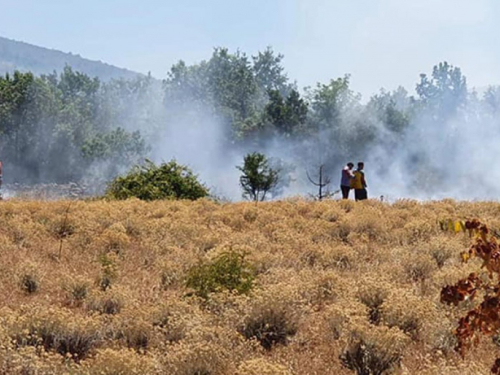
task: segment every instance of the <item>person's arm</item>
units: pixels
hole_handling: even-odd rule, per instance
[[[365,189],[366,187],[367,189],[367,186],[364,173],[362,175],[362,183]]]

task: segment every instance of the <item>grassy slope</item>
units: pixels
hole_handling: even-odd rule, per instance
[[[422,204],[404,200],[392,205],[369,201],[365,203],[286,201],[256,205],[248,203],[220,205],[209,201],[187,202],[43,202],[7,201],[0,204],[0,336],[0,373],[60,373],[64,366],[73,373],[280,374],[352,374],[340,363],[339,356],[359,338],[372,345],[377,359],[402,356],[401,365],[396,371],[411,374],[487,374],[497,349],[488,337],[462,361],[454,352],[452,330],[462,309],[452,309],[439,303],[440,288],[480,268],[477,261],[461,265],[459,253],[470,244],[465,236],[441,232],[436,220],[444,218],[460,219],[478,217],[493,228],[500,228],[500,205],[496,203],[457,203],[450,201]],[[230,249],[245,252],[258,273],[253,293],[247,297],[217,292],[207,303],[186,295],[183,280],[190,267]],[[283,323],[298,329],[286,345],[278,345],[268,352],[255,342],[244,339],[238,332],[248,318],[262,316],[269,308],[284,318]],[[63,366],[62,356],[49,349],[71,346],[78,348],[85,358],[77,365],[69,358]],[[45,339],[48,354],[35,345],[34,331]],[[106,275],[111,279],[111,288],[104,292],[97,286]],[[23,282],[25,286],[38,285],[37,292],[29,294],[20,287]],[[78,288],[89,291],[78,300]]]

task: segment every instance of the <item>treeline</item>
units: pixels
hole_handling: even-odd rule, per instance
[[[17,72],[0,77],[0,156],[7,170],[15,172],[6,174],[7,181],[16,182],[63,182],[80,180],[90,172],[92,166],[98,165],[101,172],[105,175],[112,175],[119,172],[121,168],[140,161],[148,150],[147,144],[139,131],[129,131],[124,128],[135,118],[126,118],[133,114],[144,85],[149,85],[152,79],[148,77],[130,81],[115,81],[104,83],[66,67],[60,75],[54,74],[37,77],[30,73]],[[137,127],[143,125],[138,120]]]
[[[404,158],[403,164],[409,170],[414,182],[422,185],[435,183],[436,174],[432,174],[432,152],[425,147],[408,147],[408,137],[412,137],[410,144],[425,142],[425,137],[418,139],[419,129],[445,129],[449,138],[443,141],[453,143],[454,129],[449,123],[482,124],[497,118],[500,107],[500,88],[491,87],[482,95],[468,91],[466,79],[458,68],[443,62],[435,66],[430,75],[421,74],[416,86],[416,95],[410,95],[403,87],[390,92],[382,90],[365,102],[350,87],[350,76],[345,76],[301,90],[288,77],[282,64],[283,56],[269,48],[252,57],[240,52],[230,53],[226,48],[216,48],[209,60],[192,65],[180,61],[171,68],[165,80],[159,81],[148,76],[130,80],[115,80],[104,83],[66,67],[62,73],[36,77],[29,73],[17,73],[0,77],[0,158],[17,172],[5,178],[22,182],[79,180],[96,174],[109,178],[147,157],[152,148],[162,147],[162,142],[175,142],[173,134],[179,134],[179,128],[189,136],[189,128],[215,122],[223,140],[221,147],[228,150],[259,151],[279,155],[278,148],[293,155],[296,166],[316,168],[319,164],[335,168],[346,161],[373,157],[374,151],[386,168],[392,154]]]

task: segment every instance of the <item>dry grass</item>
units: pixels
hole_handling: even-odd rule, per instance
[[[369,201],[360,203],[340,201],[310,202],[297,199],[256,205],[251,203],[220,204],[205,200],[194,202],[171,201],[146,203],[136,200],[123,202],[85,201],[68,202],[4,201],[0,206],[0,374],[241,374],[483,374],[487,374],[497,349],[494,343],[486,340],[463,361],[453,350],[455,343],[452,333],[458,314],[439,302],[440,288],[479,269],[479,261],[460,264],[460,252],[469,246],[469,238],[441,231],[437,220],[477,218],[493,227],[499,223],[500,203],[457,203],[450,200],[424,204],[406,200],[391,204]],[[254,274],[250,292],[243,293],[237,288],[221,287],[207,288],[208,294],[200,297],[185,285],[188,275],[199,264],[211,264],[227,253],[243,254]],[[215,280],[238,284],[238,274],[214,275]],[[225,272],[223,267],[212,272]]]

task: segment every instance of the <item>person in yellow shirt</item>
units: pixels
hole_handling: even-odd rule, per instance
[[[354,172],[354,176],[351,183],[351,187],[355,192],[355,201],[363,200],[367,199],[367,185],[364,172],[364,162],[358,162],[357,170]]]

